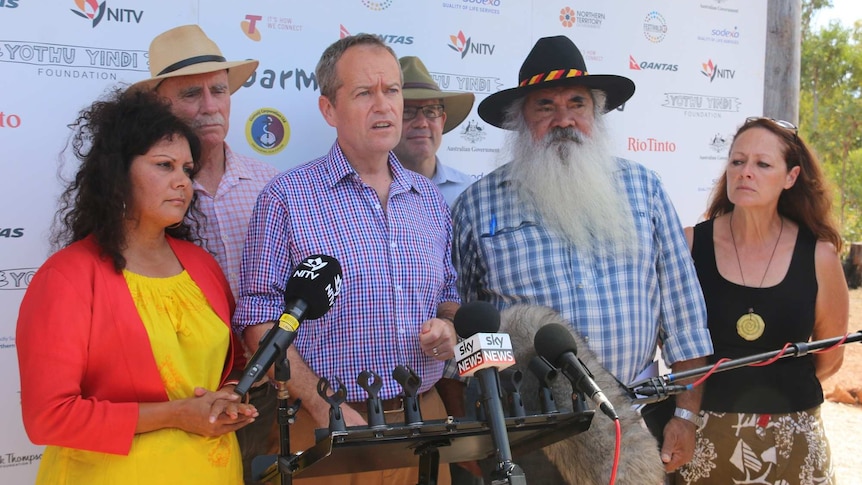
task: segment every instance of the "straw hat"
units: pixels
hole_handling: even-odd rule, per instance
[[[135,83],[131,89],[154,89],[166,78],[207,73],[223,70],[228,70],[229,89],[231,93],[235,92],[251,75],[258,66],[258,61],[252,60],[227,62],[219,48],[202,30],[198,25],[186,25],[171,29],[155,37],[149,46],[149,63],[151,78]]]
[[[404,80],[403,87],[403,100],[416,100],[443,99],[444,108],[446,119],[443,129],[443,133],[447,133],[459,125],[469,114],[475,99],[474,94],[469,92],[442,91],[434,80],[421,60],[414,56],[406,56],[399,59]]]
[[[604,91],[606,95],[605,112],[609,112],[627,101],[635,93],[635,84],[629,79],[622,76],[589,74],[582,55],[578,48],[568,37],[563,36],[543,37],[537,41],[520,68],[518,87],[497,92],[484,99],[478,107],[478,115],[491,125],[502,128],[506,109],[516,100],[535,90],[564,86],[583,86]]]

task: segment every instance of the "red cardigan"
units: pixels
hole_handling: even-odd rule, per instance
[[[162,402],[168,400],[152,351],[146,330],[140,318],[123,275],[115,271],[111,259],[99,257],[99,249],[91,237],[70,245],[50,257],[35,274],[22,301],[17,322],[16,346],[18,352],[23,419],[26,432],[33,443],[126,455],[130,450],[138,418],[138,402]],[[171,247],[182,265],[202,291],[212,308],[229,329],[234,304],[228,283],[214,258],[192,243],[168,238]],[[233,365],[242,366],[243,357],[235,335],[231,331],[231,344],[224,363],[212,363],[223,366],[222,383]]]

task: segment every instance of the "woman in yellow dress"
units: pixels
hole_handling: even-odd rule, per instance
[[[46,261],[33,278],[21,304],[17,326],[17,341],[24,426],[32,442],[46,445],[37,477],[37,484],[242,484],[241,457],[234,431],[253,421],[257,411],[233,393],[232,375],[242,371],[242,352],[228,326],[234,305],[228,284],[213,257],[193,243],[198,212],[194,209],[192,178],[197,170],[200,147],[196,134],[151,93],[117,91],[81,112],[74,126],[73,149],[81,164],[62,196],[52,241],[61,248]]]

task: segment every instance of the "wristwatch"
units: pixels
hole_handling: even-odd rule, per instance
[[[684,408],[676,407],[674,411],[674,417],[680,418],[684,420],[688,421],[692,423],[699,429],[703,426],[703,420],[702,416]]]

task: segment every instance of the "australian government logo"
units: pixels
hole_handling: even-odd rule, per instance
[[[499,153],[500,149],[497,147],[488,147],[476,146],[486,139],[487,135],[486,126],[477,119],[469,119],[467,122],[462,124],[458,129],[458,136],[470,145],[451,145],[447,146],[447,151],[454,152],[489,153]]]
[[[246,124],[246,136],[249,144],[256,152],[266,155],[273,155],[279,153],[286,147],[289,142],[290,136],[290,127],[286,117],[282,113],[275,109],[271,108],[262,108],[253,112],[249,117]]]
[[[701,3],[700,8],[714,11],[718,11],[730,13],[739,13],[739,9],[725,5],[724,5],[728,0],[711,0],[711,2]]]
[[[708,160],[713,161],[724,160],[727,154],[733,135],[731,134],[723,134],[717,131],[710,139],[708,143],[708,147],[711,153],[698,157],[702,160]]]
[[[722,118],[722,113],[732,113],[739,112],[741,103],[738,97],[734,97],[681,93],[664,93],[665,97],[663,107],[683,110],[685,117],[704,118]]]
[[[35,66],[37,76],[82,79],[117,80],[117,71],[148,72],[148,53],[143,50],[127,50],[12,40],[0,40],[0,62],[23,64]]]

